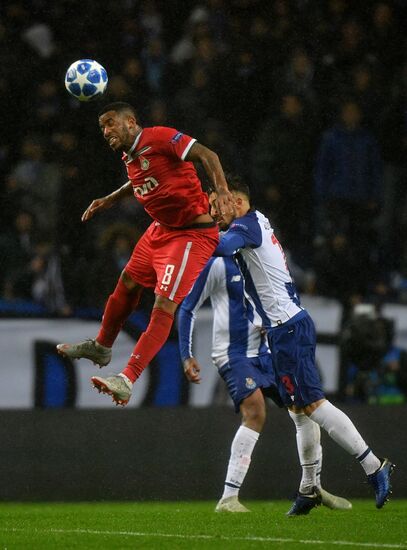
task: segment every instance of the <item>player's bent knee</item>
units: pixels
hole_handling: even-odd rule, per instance
[[[264,426],[266,417],[265,412],[260,410],[256,411],[251,410],[248,414],[242,413],[242,423],[244,426],[254,430],[260,433]]]
[[[142,290],[143,287],[140,284],[133,280],[127,272],[123,270],[120,276],[120,279],[127,289],[131,291]]]
[[[170,314],[174,314],[178,306],[179,305],[168,298],[160,295],[156,295],[154,306],[154,308],[157,308],[162,310]]]
[[[242,401],[240,407],[240,411],[242,415],[242,421],[245,426],[259,432],[261,431],[264,425],[266,417],[266,412],[264,399],[260,391],[255,392]]]
[[[321,399],[317,401],[308,405],[303,408],[303,412],[308,416],[309,416],[327,399]]]

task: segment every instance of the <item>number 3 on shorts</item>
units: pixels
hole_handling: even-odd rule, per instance
[[[171,281],[172,275],[174,271],[175,267],[173,264],[166,264],[164,275],[161,282],[161,288],[168,287]]]

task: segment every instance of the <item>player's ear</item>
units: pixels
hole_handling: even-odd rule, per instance
[[[127,118],[127,123],[129,128],[135,128],[137,124],[137,122],[134,116],[130,116],[130,114]]]

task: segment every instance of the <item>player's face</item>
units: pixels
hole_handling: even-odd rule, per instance
[[[115,111],[108,111],[99,118],[99,125],[105,139],[113,150],[128,150],[132,145],[134,141],[134,134],[130,131],[135,125],[136,121],[130,116],[124,113],[119,113]]]
[[[217,222],[218,226],[222,231],[227,230],[233,220],[236,216],[236,213],[234,207],[232,212],[227,214],[225,213],[220,213],[217,202],[217,193],[212,193],[209,195],[210,213],[214,220]]]

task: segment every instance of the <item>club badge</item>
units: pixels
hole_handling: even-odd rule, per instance
[[[140,165],[142,170],[146,170],[148,169],[150,164],[149,160],[144,157],[140,156],[139,155]]]
[[[246,383],[245,384],[247,389],[252,389],[256,388],[256,383],[251,377],[247,377],[246,379]]]

